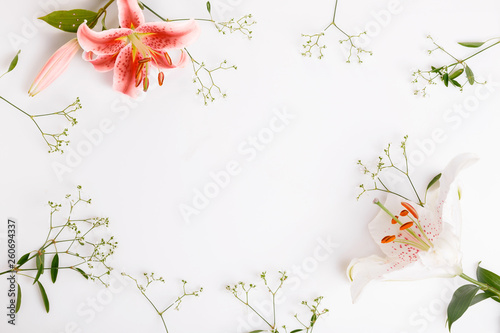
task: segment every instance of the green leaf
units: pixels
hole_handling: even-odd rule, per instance
[[[210,1],[207,1],[206,5],[208,13],[211,13],[211,6]]]
[[[488,293],[484,292],[486,293],[482,293],[475,295],[470,305],[471,306],[476,304],[480,302],[493,296],[495,294]]]
[[[440,173],[434,177],[429,183],[427,187],[427,191],[428,190],[441,178],[442,174]]]
[[[454,86],[461,88],[463,86],[459,85],[461,84],[459,83],[455,80],[450,80]]]
[[[19,57],[18,57],[21,51],[20,49],[12,60],[10,64],[7,72],[5,73],[8,73],[12,71],[17,65]]]
[[[44,273],[44,252],[39,252],[36,256],[36,266],[37,270],[38,270],[35,278],[33,284],[35,284],[43,273]]]
[[[476,274],[478,281],[486,284],[498,290],[500,290],[500,276],[490,271],[480,267],[478,263]]]
[[[20,285],[17,282],[17,292],[16,307],[15,312],[18,313],[20,309],[21,305],[21,302],[22,294]]]
[[[464,71],[464,69],[462,68],[459,69],[454,71],[449,75],[449,79],[452,80],[460,76]]]
[[[453,323],[457,321],[466,311],[472,304],[473,299],[480,288],[478,286],[470,284],[462,286],[455,291],[448,307],[447,312],[447,322],[449,330],[451,331],[451,327]]]
[[[463,46],[472,48],[476,48],[480,47],[486,43],[484,42],[459,42],[458,44]]]
[[[471,84],[469,85],[473,85],[475,81],[473,72],[472,71],[469,66],[466,65],[465,70],[468,81]]]
[[[317,319],[317,317],[316,313],[313,313],[313,314],[310,321],[311,325],[311,327],[314,325]]]
[[[64,11],[55,11],[43,17],[38,18],[56,28],[67,32],[76,33],[79,27],[85,20],[89,22],[94,21],[97,16],[96,12],[85,10],[79,9],[74,10]]]
[[[19,267],[26,263],[28,261],[30,254],[31,253],[27,253],[21,257],[17,262],[17,266]]]
[[[37,281],[44,304],[44,306],[46,310],[47,313],[49,313],[50,307],[49,301],[47,295],[43,286],[40,282]]]
[[[305,329],[297,329],[290,332],[291,333],[295,333],[303,331]]]
[[[74,270],[78,271],[79,273],[83,275],[86,279],[88,279],[88,275],[82,270],[80,268],[76,268],[75,266]]]
[[[448,87],[449,81],[449,74],[447,73],[445,73],[442,78],[443,78],[443,81],[446,87]]]
[[[59,266],[59,258],[58,253],[56,253],[53,258],[51,266],[51,278],[53,283],[55,283],[57,279],[58,272]]]

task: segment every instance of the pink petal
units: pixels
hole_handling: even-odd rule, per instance
[[[157,51],[165,51],[169,49],[181,49],[193,42],[200,34],[200,30],[196,21],[191,20],[186,23],[159,22],[153,23],[147,23],[140,26],[135,31],[140,37],[142,42],[149,47]]]
[[[123,48],[117,56],[114,69],[113,86],[114,89],[127,95],[135,99],[136,95],[135,76],[137,69],[139,57],[135,56],[135,60],[132,53],[132,45],[130,44]]]
[[[118,0],[117,4],[118,8],[119,21],[122,28],[130,28],[134,29],[144,24],[144,16],[138,4],[138,0]]]
[[[78,29],[77,34],[78,41],[83,49],[88,52],[92,52],[97,55],[110,55],[117,54],[123,47],[129,43],[126,36],[130,35],[133,31],[127,28],[111,29],[100,32],[96,32],[92,30],[85,24],[81,24]]]
[[[171,63],[167,60],[168,54],[167,57],[164,53],[160,54],[156,54],[152,57],[154,58],[153,63],[154,63],[159,67],[163,69],[170,69],[184,66],[188,58],[186,52],[181,51],[181,55],[180,58],[176,64],[172,63]]]
[[[76,38],[69,41],[61,47],[52,55],[36,77],[28,92],[30,96],[33,96],[45,89],[66,70],[70,62],[80,47]]]
[[[84,52],[83,55],[84,60],[91,63],[97,71],[103,72],[107,72],[108,71],[113,70],[116,60],[117,55],[108,55],[96,56],[94,59],[94,54],[91,52]]]

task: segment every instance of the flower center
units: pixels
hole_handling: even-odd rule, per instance
[[[136,87],[138,87],[142,81],[144,91],[147,91],[149,87],[149,72],[150,62],[153,61],[158,69],[160,68],[156,62],[155,56],[161,56],[162,54],[154,50],[143,43],[141,39],[139,34],[133,33],[128,36],[129,40],[132,45],[132,54],[134,61],[138,53],[143,57],[138,61],[138,65],[136,73]],[[158,78],[159,86],[163,85],[164,80],[164,76],[163,71],[159,70]],[[171,64],[171,60],[167,53],[163,53],[170,65]]]
[[[386,235],[380,242],[384,244],[391,243],[400,243],[409,245],[423,251],[427,251],[434,246],[427,236],[420,223],[418,214],[414,207],[405,202],[400,202],[404,209],[400,211],[399,216],[392,213],[376,198],[373,202],[388,214],[391,218],[391,224],[399,224],[400,233],[397,235]],[[402,221],[403,217],[410,220],[408,221]]]

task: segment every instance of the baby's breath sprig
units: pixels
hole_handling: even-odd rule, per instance
[[[473,72],[466,61],[500,43],[500,40],[488,46],[461,60],[453,55],[443,47],[436,42],[430,35],[426,37],[432,41],[433,49],[428,50],[429,56],[435,52],[441,52],[453,59],[450,64],[437,67],[431,66],[431,70],[418,70],[412,73],[413,78],[412,83],[416,86],[414,93],[416,95],[427,96],[427,87],[441,82],[447,87],[455,87],[462,91],[467,84],[471,85],[478,84],[485,84],[486,82],[477,81]],[[484,42],[463,42],[457,43],[462,46],[470,48],[479,48],[491,41],[500,39],[499,37],[488,40]],[[465,73],[465,77],[461,75]]]
[[[253,289],[257,288],[257,285],[251,283],[239,282],[236,284],[226,286],[226,290],[232,293],[235,298],[242,303],[258,316],[270,328],[267,330],[258,330],[250,332],[261,332],[268,331],[272,333],[279,333],[281,328],[282,328],[285,333],[288,333],[286,325],[278,325],[276,313],[276,295],[282,289],[285,282],[288,278],[287,274],[283,271],[279,271],[278,283],[276,287],[273,287],[268,283],[266,271],[261,273],[260,277],[269,293],[271,294],[272,306],[272,319],[266,319],[266,314],[259,312],[255,303],[250,301],[250,294]],[[325,314],[330,310],[326,309],[320,310],[319,307],[323,297],[321,296],[314,299],[311,304],[303,300],[302,305],[306,306],[312,314],[310,321],[300,320],[298,314],[295,314],[294,317],[302,327],[302,328],[292,330],[290,333],[297,332],[312,333],[316,323],[320,316]]]
[[[1,274],[13,273],[33,280],[33,284],[37,283],[43,298],[46,311],[49,312],[49,301],[40,279],[44,272],[50,270],[51,282],[56,283],[60,270],[71,270],[77,272],[86,279],[99,282],[107,287],[106,277],[110,275],[112,268],[108,263],[108,259],[114,252],[118,244],[112,236],[105,238],[98,235],[101,229],[107,229],[109,225],[108,217],[78,217],[74,216],[81,206],[91,204],[91,199],[82,197],[82,186],[77,186],[77,195],[67,194],[65,205],[49,201],[48,204],[50,208],[49,230],[43,244],[37,249],[29,252],[24,255],[8,270],[0,273]],[[61,209],[68,209],[67,215],[60,217]],[[47,256],[51,256],[50,267],[47,263]],[[28,269],[30,262],[35,264]],[[20,296],[18,296],[18,307],[20,304]],[[18,295],[21,295],[19,285]]]
[[[213,102],[216,98],[213,94],[218,94],[224,98],[227,96],[222,90],[220,86],[215,82],[213,75],[215,72],[220,71],[233,69],[236,70],[238,66],[232,65],[228,65],[226,60],[220,63],[219,66],[209,69],[204,62],[200,62],[193,58],[190,52],[186,49],[185,49],[191,60],[193,68],[194,74],[193,83],[197,84],[197,95],[201,95],[203,97],[205,105],[208,105],[208,102]]]
[[[203,96],[204,104],[215,101],[217,94],[224,98],[227,96],[216,82],[213,76],[213,72],[233,69],[236,70],[238,66],[232,65],[228,65],[225,59],[216,67],[209,69],[203,61],[199,61],[194,58],[186,48],[184,50],[190,57],[194,74],[193,82],[198,86],[196,94]],[[210,18],[196,18],[193,20],[204,22],[211,22],[219,32],[225,35],[228,33],[240,33],[252,40],[252,31],[250,27],[257,23],[250,13],[238,19],[232,18],[226,21],[218,21],[214,20],[211,11],[211,4],[208,0],[206,7]],[[139,2],[142,8],[146,9],[160,19],[166,22],[184,21],[189,20],[188,18],[173,19],[166,18],[160,15],[143,2]]]
[[[406,200],[416,202],[422,207],[425,203],[425,199],[424,202],[415,187],[409,173],[409,162],[406,147],[408,136],[406,135],[401,143],[400,147],[402,151],[404,162],[402,167],[395,163],[391,155],[391,145],[390,143],[384,151],[384,156],[379,156],[377,165],[374,170],[368,167],[359,159],[357,164],[358,164],[365,175],[369,175],[372,181],[372,185],[367,185],[363,184],[359,185],[362,191],[357,198],[358,200],[365,193],[373,191],[377,191],[394,194]],[[411,200],[405,195],[395,192],[387,182],[381,178],[381,174],[388,170],[392,170],[402,175],[408,182],[418,201]]]
[[[197,298],[203,290],[203,287],[193,291],[187,291],[186,289],[187,281],[182,280],[182,295],[178,296],[171,304],[163,308],[156,305],[146,293],[151,284],[156,283],[165,283],[164,277],[156,277],[154,273],[144,273],[143,275],[145,279],[145,284],[141,284],[138,279],[122,271],[121,275],[133,280],[137,288],[140,292],[147,300],[154,309],[161,319],[166,333],[169,333],[164,316],[166,312],[172,308],[178,311],[185,297],[193,296]]]
[[[49,149],[49,153],[57,152],[64,153],[62,147],[68,145],[70,141],[65,138],[68,136],[68,128],[64,128],[61,132],[51,133],[44,131],[36,119],[43,117],[56,116],[61,116],[64,118],[73,126],[77,124],[77,119],[72,114],[82,108],[79,98],[62,110],[50,113],[40,114],[31,114],[23,110],[5,98],[0,96],[1,99],[23,114],[29,117],[33,122],[41,134]],[[5,73],[0,76],[0,78],[13,70],[17,66],[19,57],[20,50],[12,60],[8,69]]]
[[[351,58],[355,56],[357,59],[358,63],[362,63],[362,55],[365,54],[372,55],[372,52],[357,45],[359,38],[366,34],[366,31],[354,35],[350,35],[337,25],[336,19],[338,0],[336,0],[334,9],[333,18],[330,24],[321,32],[314,34],[302,34],[302,37],[306,38],[305,43],[304,41],[302,56],[312,57],[315,53],[320,60],[324,57],[323,50],[327,47],[320,41],[330,27],[335,27],[344,37],[344,39],[340,39],[338,43],[342,44],[346,43],[349,47],[349,51],[346,62],[351,63]]]

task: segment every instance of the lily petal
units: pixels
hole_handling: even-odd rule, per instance
[[[145,33],[141,37],[142,42],[149,47],[157,51],[165,51],[169,49],[181,49],[187,46],[198,38],[200,31],[197,21],[191,20],[186,23],[159,22],[151,23],[146,23],[138,27],[135,31],[137,33]]]
[[[132,53],[132,46],[133,45],[129,44],[121,50],[116,59],[114,70],[113,84],[113,88],[118,91],[123,93],[133,98],[137,97],[136,96],[136,85],[135,74],[137,70],[139,57],[135,56],[135,60]]]
[[[111,55],[106,55],[96,56],[94,59],[94,54],[91,52],[84,52],[83,55],[84,60],[91,63],[97,71],[104,72],[110,71],[114,68],[117,56],[117,54]]]
[[[174,65],[168,57],[164,55],[156,54],[154,56],[154,63],[159,67],[165,69],[170,69],[179,67],[183,67],[186,63],[188,58],[186,52],[182,51],[179,59],[177,63],[175,64]]]
[[[97,55],[113,55],[118,53],[128,42],[126,36],[130,35],[133,31],[133,30],[127,28],[111,29],[100,32],[96,32],[92,30],[85,24],[81,24],[78,29],[77,34],[78,41],[83,49],[88,52],[90,51]]]
[[[121,28],[129,28],[133,29],[138,27],[145,23],[144,16],[138,4],[138,0],[119,0],[117,1],[119,20]]]
[[[79,44],[76,38],[74,38],[67,42],[54,53],[43,67],[32,84],[28,92],[30,96],[34,96],[46,88],[66,70],[70,62],[80,48]]]
[[[462,273],[461,257],[459,235],[458,231],[461,219],[458,189],[456,179],[460,171],[477,161],[477,157],[472,154],[462,154],[453,159],[443,171],[440,180],[431,187],[427,194],[427,204],[423,207],[415,205],[421,226],[432,245],[428,250],[419,250],[410,245],[394,242],[386,244],[381,244],[381,239],[388,235],[396,235],[400,239],[412,241],[411,236],[402,234],[399,230],[399,225],[390,223],[391,217],[381,210],[369,225],[369,230],[373,238],[387,257],[383,258],[372,256],[365,258],[352,260],[348,270],[348,274],[352,282],[351,290],[353,302],[367,283],[374,279],[395,280],[410,280],[433,277],[452,277]],[[401,208],[401,201],[399,197],[389,194],[384,205],[389,211],[398,212]],[[420,231],[414,231],[421,238]]]
[[[370,281],[381,278],[385,274],[388,272],[405,267],[407,264],[395,261],[387,258],[383,258],[372,254],[371,256],[359,259],[353,259],[349,265],[347,272],[348,277],[352,283],[351,284],[351,293],[352,301],[355,302],[364,288]]]

